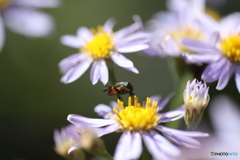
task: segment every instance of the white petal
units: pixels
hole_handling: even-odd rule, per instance
[[[205,0],[195,0],[191,1],[191,2],[190,6],[191,4],[191,9],[194,13],[194,14],[198,15],[203,13],[205,10]]]
[[[169,142],[168,140],[163,137],[158,133],[154,131],[149,132],[151,133],[144,132],[142,138],[143,136],[144,143],[154,159],[156,159],[156,160],[160,158],[166,160],[170,160],[174,158],[175,156],[175,158],[180,155],[180,150]]]
[[[169,128],[164,126],[159,125],[155,127],[155,128],[161,132],[165,133],[166,132],[173,132],[171,133],[176,134],[180,136],[182,136],[180,135],[191,137],[208,137],[209,135],[209,134],[201,132],[195,131],[185,131]]]
[[[124,132],[121,136],[116,147],[114,155],[114,160],[130,160],[128,156],[127,158],[128,153],[134,148],[130,148],[131,146],[132,136],[130,132],[128,131],[126,132]]]
[[[216,89],[218,90],[222,90],[228,83],[232,75],[234,70],[235,70],[235,66],[232,65],[230,61],[225,67],[225,68],[222,72],[219,78],[219,79]]]
[[[199,16],[198,14],[198,19],[196,21],[196,26],[198,26],[198,28],[201,28],[202,32],[207,34],[204,34],[209,37],[206,39],[210,40],[210,44],[216,43],[215,39],[211,39],[213,38],[208,36],[215,32],[221,30],[221,27],[218,21],[215,20],[210,16],[206,14],[200,14]]]
[[[177,43],[173,37],[169,35],[165,36],[165,37],[162,43],[159,43],[159,44],[165,53],[171,56],[179,56],[181,51],[180,51],[179,47]]]
[[[107,126],[108,127],[101,128],[97,128],[96,130],[98,137],[100,137],[107,134],[117,131],[120,129],[118,124],[116,123],[114,123]]]
[[[62,135],[66,132],[60,133],[61,132],[56,129],[54,129],[54,134],[53,139],[54,137],[54,141],[56,144],[57,147],[58,145],[58,144],[62,143],[62,138],[63,140],[62,136],[63,137]]]
[[[155,101],[160,102],[162,98],[160,95],[153,95],[155,96],[150,96],[151,101]]]
[[[139,74],[139,72],[137,68],[135,67],[122,67],[125,69],[129,71],[134,73]]]
[[[120,109],[118,103],[115,101],[111,101],[109,104],[109,106],[113,108],[114,107],[118,109],[119,111]]]
[[[176,157],[180,155],[180,151],[176,146],[171,143],[164,137],[162,135],[155,131],[151,131],[154,133],[152,135],[154,140],[155,140],[157,144],[161,149],[162,147],[162,151],[166,153],[168,155],[172,157]]]
[[[71,114],[69,116],[68,114],[67,120],[73,124],[76,125],[80,124],[92,126],[90,127],[100,127],[109,125],[114,124],[117,122],[113,120],[102,119],[92,118],[87,118],[79,115]]]
[[[95,85],[98,81],[100,79],[100,75],[99,70],[100,70],[99,61],[95,61],[92,66],[90,73],[90,78],[93,85]]]
[[[163,117],[161,118],[169,118],[169,119],[173,118],[177,116],[183,115],[184,113],[184,106],[183,105],[171,111],[169,111],[165,113],[161,113],[159,114]]]
[[[145,49],[149,48],[149,45],[145,44],[140,44],[136,45],[130,46],[121,47],[117,48],[117,51],[121,53],[127,53],[140,51]]]
[[[140,133],[136,132],[124,132],[121,137],[116,148],[114,156],[114,159],[118,160],[122,160],[122,159],[126,160],[130,160],[137,159],[139,158],[142,152],[142,142]]]
[[[235,81],[237,88],[240,94],[240,66],[237,66],[235,76]]]
[[[86,55],[84,54],[83,54],[78,53],[74,54],[60,61],[58,65],[60,69],[61,73],[65,73],[71,68],[77,64],[79,62],[85,59],[86,57]]]
[[[170,101],[174,95],[174,93],[170,93],[167,97],[163,99],[159,99],[159,102],[157,107],[161,110],[165,108]]]
[[[204,133],[201,134],[200,132],[192,132],[188,133],[188,131],[181,131],[161,126],[154,127],[163,133],[163,134],[172,140],[176,143],[183,146],[190,148],[199,148],[201,146],[200,142],[190,137],[197,137],[197,136],[201,137],[205,137],[209,136],[208,134]]]
[[[213,53],[213,52],[209,53],[198,53],[194,54],[188,53],[183,53],[182,56],[188,63],[202,64],[203,63],[209,63],[218,61],[222,56],[222,55],[217,52]]]
[[[60,5],[60,0],[17,0],[13,1],[13,3],[21,6],[27,7],[42,8],[51,8],[56,7]]]
[[[181,136],[173,135],[170,136],[166,134],[163,134],[172,140],[176,143],[182,146],[189,148],[196,148],[196,149],[201,147],[201,143],[197,140],[190,137],[185,136]]]
[[[164,12],[160,11],[162,12],[156,12],[158,13],[154,14],[153,18],[148,21],[147,24],[147,30],[152,32],[153,31],[158,31],[158,33],[162,33],[159,35],[163,35],[160,37],[163,37],[168,29],[170,25],[171,26],[176,26],[176,29],[178,25],[179,27],[179,23],[178,20],[176,16],[173,16],[173,14],[168,12]],[[156,36],[157,38],[158,34],[154,34],[154,36]],[[161,29],[161,30],[159,29],[160,27]]]
[[[118,41],[117,46],[123,47],[125,46],[129,46],[129,44],[145,44],[149,42],[150,34],[148,34],[144,32],[137,32],[137,33],[130,35],[124,38],[119,42]]]
[[[61,79],[61,82],[66,83],[70,83],[74,81],[83,75],[87,69],[88,69],[92,62],[92,59],[90,58],[88,58],[84,60],[72,68],[67,71],[66,74],[65,73]]]
[[[114,25],[115,27],[116,21],[114,18],[109,18],[105,23],[103,26],[104,30],[106,33],[110,33],[113,29]]]
[[[192,39],[186,38],[180,40],[183,45],[188,49],[192,51],[194,51],[198,53],[207,53],[216,52],[215,46],[214,48],[212,45],[206,44],[202,42]]]
[[[105,85],[108,81],[109,75],[107,74],[109,74],[107,66],[105,61],[104,60],[100,60],[99,64],[100,66],[100,71],[99,69],[100,73],[100,78],[101,82]]]
[[[104,104],[100,104],[98,105],[94,108],[94,110],[97,114],[105,119],[109,119],[109,115],[107,114],[112,113],[112,108]]]
[[[233,13],[222,18],[220,22],[221,24],[221,28],[222,26],[221,30],[226,31],[226,34],[230,32],[228,31],[234,32],[232,33],[236,32],[237,29],[239,29],[239,25],[240,23],[239,18],[240,20],[240,13],[238,12],[234,12],[236,13]]]
[[[2,17],[1,15],[0,18],[0,51],[1,51],[4,45],[5,41],[5,31],[3,22]]]
[[[166,4],[168,9],[172,11],[175,11],[180,12],[185,9],[188,5],[187,1],[183,0],[185,1],[173,0],[168,0]]]
[[[164,123],[167,122],[175,121],[183,118],[184,116],[184,114],[180,114],[182,115],[179,115],[173,118],[162,118],[161,117],[160,122]]]
[[[213,32],[209,38],[210,39],[212,40],[208,43],[212,46],[216,46],[216,45],[220,40],[220,32]]]
[[[80,146],[79,142],[78,144],[76,144],[70,147],[68,151],[68,155],[69,154],[73,151],[80,147]]]
[[[114,41],[116,42],[120,42],[122,38],[127,36],[132,33],[133,33],[142,27],[142,24],[138,22],[136,22],[131,25],[121,29],[122,30],[120,30],[116,32],[115,31],[114,37]]]
[[[217,80],[217,78],[218,80],[220,76],[225,67],[228,62],[228,60],[224,58],[223,58],[218,61],[211,63],[207,66],[203,72],[202,77],[201,76],[202,80],[204,80],[206,82],[213,82]]]
[[[93,36],[89,29],[85,27],[80,27],[77,31],[77,37],[83,41],[81,42],[85,44],[87,42],[91,41],[93,37]]]
[[[222,142],[223,145],[224,143],[224,147],[228,147],[226,146],[232,147],[236,146],[235,143],[239,144],[237,140],[239,140],[240,126],[239,124],[240,120],[239,100],[233,101],[230,94],[229,96],[225,94],[226,95],[219,95],[214,98],[211,102],[212,102],[210,107],[209,105],[211,122],[213,123],[213,127],[216,132],[215,132],[218,139],[218,141]],[[224,117],[226,118],[221,118]]]
[[[128,59],[124,56],[123,55],[118,53],[113,53],[115,54],[111,55],[111,57],[115,64],[116,63],[118,66],[126,68],[129,67],[133,67],[133,62],[132,61]]]
[[[20,7],[16,8],[11,7],[13,8],[8,8],[4,13],[4,17],[6,21],[6,25],[13,31],[17,33],[22,34],[26,36],[33,37],[41,37],[48,36],[53,31],[54,27],[55,27],[53,18],[47,14],[33,10],[21,8]]]
[[[80,49],[83,45],[84,47],[84,45],[81,40],[81,39],[78,38],[78,37],[71,35],[64,35],[66,36],[62,36],[60,40],[62,44],[63,44],[70,47]]]
[[[136,132],[133,132],[132,135],[132,139],[131,148],[132,148],[130,152],[130,150],[128,151],[129,157],[129,159],[139,159],[140,156],[142,152],[142,141],[140,133]]]

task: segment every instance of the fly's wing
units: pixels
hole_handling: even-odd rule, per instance
[[[103,92],[104,92],[108,91],[108,87],[107,89],[104,89]]]
[[[112,86],[105,85],[105,87],[109,87],[105,89],[102,91],[105,92],[109,90]]]

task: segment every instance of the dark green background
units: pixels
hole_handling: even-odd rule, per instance
[[[155,12],[165,9],[165,1],[157,0],[70,0],[64,0],[60,8],[43,10],[55,17],[56,25],[56,30],[54,34],[48,38],[41,39],[27,38],[23,36],[15,34],[7,30],[7,36],[5,46],[0,55],[0,154],[0,159],[9,160],[15,159],[38,160],[58,160],[63,159],[55,153],[53,149],[54,144],[53,139],[53,130],[58,129],[69,124],[66,118],[69,113],[80,114],[87,117],[98,117],[92,110],[96,105],[100,103],[108,104],[111,100],[116,100],[116,97],[107,95],[102,91],[105,87],[100,83],[93,86],[90,81],[89,69],[79,80],[67,85],[60,83],[60,79],[61,75],[57,66],[60,60],[72,54],[77,53],[78,50],[62,45],[59,40],[62,35],[69,34],[75,34],[78,28],[82,26],[93,27],[103,24],[109,17],[115,17],[117,21],[114,31],[133,23],[132,18],[133,14],[137,14],[146,22]],[[135,66],[139,69],[140,73],[139,75],[126,71],[116,66],[115,69],[118,81],[129,81],[133,83],[135,92],[142,102],[148,96],[159,94],[165,96],[173,90],[171,75],[167,65],[166,59],[152,58],[146,57],[140,53],[126,54],[126,56],[133,61]],[[108,149],[111,154],[114,150],[119,134],[111,134],[103,137]],[[222,15],[231,11],[235,11],[239,10],[238,6],[239,0],[231,1],[223,8],[217,8]],[[213,87],[212,94],[228,92],[234,97],[239,97],[239,95],[232,80],[231,84],[223,91],[217,93]]]

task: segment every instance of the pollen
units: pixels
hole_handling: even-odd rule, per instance
[[[134,96],[133,99],[133,106],[132,103],[132,97],[128,97],[128,106],[124,107],[124,103],[118,99],[118,103],[120,110],[116,109],[118,108],[113,108],[113,113],[114,111],[115,115],[111,115],[118,123],[121,129],[121,130],[128,131],[144,131],[149,130],[153,128],[158,124],[161,117],[158,113],[159,109],[157,107],[157,101],[153,101],[151,104],[151,98],[147,98],[145,103],[141,106],[136,96]]]
[[[6,8],[5,7],[9,4],[11,4],[9,3],[13,0],[0,0],[0,9]]]
[[[93,29],[91,29],[91,31],[94,36],[92,40],[88,43],[87,43],[83,49],[81,49],[82,52],[87,54],[95,59],[95,60],[100,59],[105,59],[109,58],[109,57],[113,52],[114,43],[113,42],[111,39],[112,35],[112,33],[106,33],[102,27],[103,26],[98,26],[97,30]]]
[[[220,45],[222,52],[230,61],[235,62],[240,62],[240,33],[230,36],[229,37],[224,39],[220,44]]]
[[[174,39],[178,45],[181,50],[185,52],[193,52],[189,50],[184,47],[179,41],[179,39],[184,38],[189,38],[197,40],[202,40],[204,35],[202,31],[199,29],[193,26],[188,25],[184,25],[180,27],[175,30],[170,31],[167,35],[169,35],[174,38]]]

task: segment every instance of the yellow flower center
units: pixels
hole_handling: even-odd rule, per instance
[[[86,44],[86,46],[82,49],[81,50],[82,52],[87,54],[92,57],[96,60],[98,59],[102,59],[109,58],[109,57],[113,52],[114,43],[113,42],[111,39],[112,35],[111,33],[105,33],[104,28],[103,30],[102,26],[100,26],[96,29],[98,30],[92,29],[91,30],[92,34],[93,32],[94,38],[90,42]]]
[[[9,5],[12,0],[0,0],[0,9],[2,9],[8,5],[8,3]]]
[[[230,60],[233,62],[240,62],[240,33],[230,36],[229,37],[224,39],[220,44],[223,54]]]
[[[174,38],[174,39],[178,45],[181,50],[181,51],[186,52],[193,52],[189,50],[184,47],[179,41],[179,39],[184,38],[189,38],[197,40],[201,40],[203,39],[203,35],[204,35],[202,31],[200,29],[196,28],[192,27],[194,26],[185,25],[180,27],[176,30],[171,31],[166,35],[169,35]]]
[[[120,108],[120,110],[116,109],[118,108],[113,108],[115,115],[110,115],[118,122],[121,129],[121,130],[134,131],[144,131],[149,130],[153,128],[158,124],[161,117],[158,113],[159,109],[157,107],[157,101],[153,101],[151,104],[151,99],[149,98],[146,99],[145,107],[142,107],[138,101],[138,99],[135,95],[133,99],[134,100],[134,104],[132,106],[132,97],[128,97],[128,106],[124,108],[124,105],[122,101],[118,100],[118,104]]]

